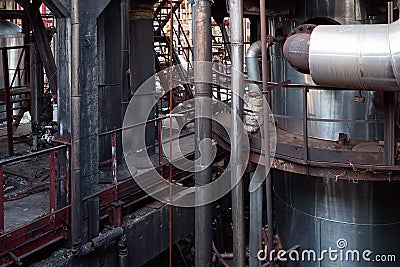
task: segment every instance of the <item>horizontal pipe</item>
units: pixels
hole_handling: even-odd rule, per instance
[[[309,53],[310,72],[313,80],[316,84],[330,86],[364,90],[400,91],[400,21],[389,24],[369,25],[324,25],[316,27],[311,35]]]

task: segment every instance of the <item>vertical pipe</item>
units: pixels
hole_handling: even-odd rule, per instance
[[[117,140],[116,142],[117,136],[117,132],[114,131],[111,135],[111,148],[112,154],[112,182],[115,187],[118,183],[117,174]],[[116,198],[115,200],[117,200]]]
[[[386,165],[394,165],[395,163],[395,131],[395,105],[394,101],[396,98],[396,93],[390,92],[384,92],[384,139],[385,143],[384,148],[384,159]],[[393,22],[393,1],[389,1],[387,6],[388,18],[388,22],[389,24]]]
[[[53,151],[51,151],[50,158],[49,166],[50,170],[50,213],[54,213],[56,210],[56,153],[53,149]]]
[[[304,162],[307,162],[308,160],[308,103],[307,98],[308,90],[306,86],[303,90],[302,94],[303,114],[303,158]]]
[[[4,219],[4,199],[3,182],[3,177],[4,171],[3,173],[4,167],[3,165],[0,165],[0,232],[4,232],[4,226],[5,228]]]
[[[250,254],[249,267],[258,267],[261,265],[261,261],[259,260],[257,254],[262,248],[262,223],[263,201],[263,187],[259,186],[256,190],[250,193],[250,219],[249,242],[249,248]],[[264,168],[260,166],[252,176],[252,181],[262,181],[266,174]]]
[[[31,119],[32,131],[32,151],[38,151],[38,129],[40,113],[40,102],[39,100],[40,96],[43,92],[43,68],[41,59],[36,42],[33,36],[30,45],[30,57],[31,93],[31,113],[32,121]]]
[[[268,91],[267,84],[269,75],[268,73],[267,50],[267,29],[266,6],[266,0],[260,0],[260,21],[262,49],[262,87],[264,94]],[[268,236],[268,255],[270,255],[269,251],[273,250],[273,218],[272,195],[272,178],[269,173],[266,178],[266,196],[267,214]],[[264,142],[265,166],[267,170],[270,170],[270,150],[269,127],[269,108],[266,101],[264,101],[264,122],[263,127],[264,135]],[[270,260],[270,266],[274,266],[273,256]],[[267,98],[269,101],[270,97],[270,92],[268,92]]]
[[[163,159],[163,152],[162,135],[162,129],[163,131],[162,124],[162,120],[158,120],[157,123],[157,132],[158,138],[157,136],[158,143],[158,147],[159,161],[160,171],[162,171]],[[162,106],[161,104],[160,106]]]
[[[210,119],[212,90],[211,84],[203,81],[211,81],[211,74],[210,65],[204,64],[200,64],[197,62],[211,62],[212,58],[211,43],[211,4],[209,0],[197,0],[195,3],[195,29],[194,56],[196,100],[195,141],[195,149],[196,159],[204,159],[206,163],[200,162],[199,165],[204,165],[212,161],[208,158],[212,155],[212,146],[211,142],[212,134],[212,123]],[[196,249],[195,260],[195,266],[211,266],[212,262],[212,206],[210,204],[195,208],[195,245]],[[195,181],[197,186],[202,186],[211,182],[212,178],[212,166],[200,171],[196,165]],[[204,145],[204,152],[201,156],[199,146],[202,141]],[[197,193],[196,198],[200,200],[203,196]]]
[[[2,50],[3,72],[4,84],[5,88],[6,106],[7,126],[8,148],[9,156],[13,156],[14,154],[13,133],[13,115],[11,99],[11,91],[9,77],[8,51],[5,47]]]
[[[243,74],[243,54],[244,50],[243,37],[243,0],[230,0],[229,3],[231,32],[232,72],[231,88],[232,92],[232,116],[231,139],[231,160],[232,164],[231,175],[231,182],[237,184],[232,191],[232,204],[233,236],[233,266],[241,267],[245,265],[245,253],[244,248],[245,244],[244,211],[243,184],[240,176],[246,166],[243,166],[243,139],[244,129],[238,118],[243,118],[243,97],[244,93]]]
[[[122,61],[121,70],[121,91],[122,89],[121,98],[121,104],[122,108],[121,121],[123,121],[125,114],[127,108],[129,103],[129,81],[128,77],[127,72],[129,68],[129,51],[128,32],[129,34],[128,27],[128,0],[121,0],[120,8],[121,10],[121,57]]]
[[[387,5],[388,19],[388,24],[393,23],[394,19],[393,8],[393,1],[389,1]]]
[[[81,185],[80,154],[80,142],[81,98],[81,91],[79,85],[79,75],[80,53],[80,40],[79,4],[79,0],[71,0],[71,81],[71,238],[72,244],[76,250],[79,247],[82,241],[81,239],[82,209],[80,184]]]
[[[124,234],[118,241],[117,246],[118,244],[118,250],[119,258],[118,267],[129,267],[128,248],[126,237]]]

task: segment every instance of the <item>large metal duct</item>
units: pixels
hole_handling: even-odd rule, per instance
[[[317,27],[311,35],[309,55],[310,70],[313,81],[317,84],[327,86],[333,86],[346,88],[366,90],[400,91],[400,21],[391,24],[369,25],[326,25]]]
[[[352,91],[343,86],[343,90],[330,91],[326,90],[308,90],[308,117],[314,120],[308,123],[308,133],[310,137],[327,140],[337,140],[340,133],[346,133],[350,139],[374,141],[383,139],[383,109],[376,107],[373,102],[375,94],[371,92],[363,92],[362,94],[365,99],[365,103],[356,103],[354,100],[359,91]],[[345,24],[375,23],[379,20],[368,21],[368,15],[378,13],[371,9],[367,15],[365,7],[367,1],[362,0],[358,1],[344,1],[306,0],[304,1],[296,1],[296,16],[292,18],[270,18],[269,23],[270,35],[277,36],[291,32],[293,28],[304,23],[310,23],[322,25],[327,24],[333,25]],[[303,111],[302,100],[302,89],[283,89],[272,92],[272,111],[279,116],[274,117],[278,123],[278,127],[287,131],[298,134],[303,134],[303,122],[300,115]],[[311,75],[301,73],[295,69],[283,58],[283,45],[278,43],[271,47],[270,52],[272,69],[271,80],[277,82],[289,80],[294,84],[302,84],[315,85]],[[386,1],[379,0],[374,5],[386,7]],[[332,122],[327,120],[341,120],[341,122]],[[335,42],[334,35],[330,41]],[[355,123],[349,121],[358,121],[363,123]],[[336,83],[335,87],[342,87]],[[326,121],[313,121],[320,119]]]

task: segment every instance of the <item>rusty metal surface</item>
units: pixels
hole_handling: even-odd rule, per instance
[[[358,180],[385,181],[393,181],[400,180],[400,166],[385,166],[383,163],[383,152],[355,152],[350,150],[345,150],[335,149],[335,142],[323,141],[310,139],[310,146],[318,142],[321,147],[310,147],[308,151],[309,158],[307,162],[303,159],[302,138],[296,142],[300,145],[293,144],[283,135],[279,132],[277,136],[280,137],[277,145],[275,158],[272,164],[272,168],[292,173],[309,175],[333,179]],[[227,133],[217,125],[213,125],[213,129],[214,133],[213,137],[222,148],[228,151],[230,150],[229,139]],[[251,151],[250,162],[264,162],[263,157],[260,153],[260,140],[255,136],[250,136]],[[332,147],[321,148],[329,143]]]
[[[47,246],[63,239],[67,238],[66,224],[70,208],[69,206],[36,220],[30,224],[7,233],[0,233],[0,266],[8,266],[16,262],[10,254],[11,250],[20,262],[23,258]]]

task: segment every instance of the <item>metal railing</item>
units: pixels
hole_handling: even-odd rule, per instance
[[[22,86],[26,72],[25,68],[21,68],[26,49],[30,49],[28,45],[18,46],[0,48],[1,52],[2,62],[4,88],[0,88],[0,91],[4,91],[4,111],[0,111],[0,116],[5,115],[5,119],[0,119],[0,123],[6,122],[8,146],[8,152],[9,156],[14,156],[14,142],[13,138],[15,129],[18,125],[23,115],[23,109],[24,111],[23,103],[31,99],[25,95],[29,95],[29,91],[26,84]],[[8,52],[12,50],[21,50],[17,65],[12,78],[10,82],[9,57]],[[14,116],[14,111],[19,111],[18,115]],[[13,85],[18,82],[17,86]],[[14,107],[17,102],[18,104]]]
[[[69,153],[70,149],[69,145],[58,145],[58,146],[21,156],[7,159],[0,161],[0,241],[0,266],[8,265],[14,263],[21,264],[22,258],[48,245],[63,239],[68,239],[67,227],[69,219],[70,200],[69,199],[69,166],[68,162],[66,176],[57,180],[57,154],[62,152]],[[12,201],[22,198],[27,198],[36,193],[34,189],[30,188],[24,192],[20,192],[10,197],[6,197],[4,193],[4,179],[5,167],[9,165],[14,166],[27,160],[42,156],[49,155],[49,179],[48,188],[49,192],[48,207],[48,212],[45,214],[37,214],[36,218],[20,227],[11,229],[11,225],[6,225],[5,202]],[[65,198],[66,205],[59,207],[56,202],[61,198]],[[60,187],[65,185],[65,189]],[[14,210],[9,212],[19,212]],[[57,193],[58,191],[64,194]]]

